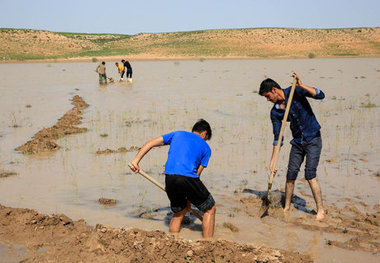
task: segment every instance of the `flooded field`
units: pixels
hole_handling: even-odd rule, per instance
[[[339,59],[173,61],[133,62],[133,83],[117,82],[101,86],[97,82],[96,63],[68,63],[0,64],[1,115],[0,120],[0,204],[11,207],[32,208],[42,213],[62,213],[75,220],[83,218],[90,225],[102,224],[117,227],[136,227],[148,230],[160,230],[168,232],[169,203],[165,193],[138,174],[133,174],[128,167],[128,163],[147,140],[175,130],[191,130],[192,125],[200,118],[207,119],[213,130],[213,138],[209,143],[213,153],[208,167],[203,173],[201,178],[217,201],[216,238],[295,251],[310,255],[317,262],[377,262],[380,258],[380,139],[380,59],[376,58]],[[262,80],[268,77],[273,78],[284,88],[289,85],[291,71],[296,71],[304,83],[322,89],[327,97],[321,101],[309,100],[322,127],[323,148],[318,173],[324,201],[328,213],[325,222],[315,223],[313,212],[315,205],[302,168],[295,186],[295,206],[287,219],[275,209],[261,220],[257,215],[261,203],[258,197],[267,189],[268,167],[272,151],[272,126],[268,115],[272,105],[257,93]],[[77,94],[90,106],[82,111],[82,122],[77,126],[87,128],[87,132],[65,136],[56,141],[60,148],[54,152],[27,156],[14,149],[30,140],[38,131],[52,126],[68,111],[73,108],[71,101]],[[164,168],[168,147],[161,147],[152,150],[141,162],[141,168],[157,180],[164,184]],[[285,133],[285,142],[279,156],[279,172],[272,189],[284,191],[284,186],[291,134],[288,127]],[[201,239],[201,223],[191,216],[179,235],[186,239]],[[106,62],[108,76],[117,79],[116,68],[112,62]],[[99,198],[115,199],[117,204],[103,205],[98,202]]]

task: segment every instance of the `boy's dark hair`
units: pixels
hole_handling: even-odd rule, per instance
[[[104,60],[101,64],[105,65],[105,64]]]
[[[123,59],[120,61],[123,63],[126,61]]]
[[[273,80],[269,78],[268,78],[263,81],[262,82],[260,86],[259,95],[263,96],[264,93],[271,92],[273,87],[280,89],[281,89],[280,85],[276,82]]]
[[[192,132],[196,132],[201,133],[204,131],[206,131],[207,132],[208,138],[207,140],[210,140],[212,136],[212,132],[211,128],[209,124],[206,120],[202,119],[199,119],[194,125],[192,129]]]

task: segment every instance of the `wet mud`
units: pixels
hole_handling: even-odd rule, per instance
[[[5,178],[17,175],[17,173],[9,171],[0,171],[0,178]]]
[[[120,147],[116,150],[109,149],[101,150],[96,151],[96,154],[100,155],[101,154],[108,154],[119,153],[123,153],[139,151],[141,148],[136,146],[132,146],[128,149],[125,147]]]
[[[135,228],[115,228],[99,224],[94,227],[88,226],[84,220],[74,221],[62,214],[55,214],[49,215],[41,214],[34,210],[9,208],[0,205],[0,239],[2,244],[13,243],[27,246],[28,250],[22,256],[22,262],[42,262],[46,261],[65,262],[76,262],[80,261],[95,262],[230,262],[312,262],[310,257],[296,253],[247,244],[243,245],[226,240],[194,241],[177,238],[160,231],[146,231]]]
[[[47,152],[53,152],[57,151],[60,147],[55,141],[64,136],[74,134],[86,132],[88,128],[80,128],[75,125],[81,124],[82,114],[82,110],[87,108],[89,105],[79,96],[77,95],[72,98],[72,103],[74,107],[63,115],[54,126],[47,128],[42,129],[33,136],[31,140],[20,146],[15,149],[16,151],[20,151],[24,154],[37,154]]]
[[[326,244],[330,246],[335,246],[341,248],[366,252],[370,252],[376,254],[380,252],[380,206],[376,205],[373,212],[364,212],[369,207],[365,203],[349,200],[349,205],[346,205],[342,210],[334,206],[325,206],[326,217],[323,221],[318,222],[314,219],[316,212],[313,210],[308,210],[302,201],[303,199],[297,196],[293,196],[292,201],[293,206],[291,207],[290,211],[285,213],[283,210],[283,205],[280,207],[269,207],[268,212],[265,216],[271,217],[271,218],[285,223],[294,227],[301,228],[308,231],[319,231],[332,234],[336,234],[339,240],[327,239]],[[251,217],[257,218],[262,216],[260,206],[262,207],[262,192],[246,189],[245,192],[255,193],[255,196],[250,196],[240,199],[240,203],[246,213]],[[299,210],[303,212],[302,216],[294,216]],[[341,241],[342,237],[346,241]],[[284,200],[284,193],[282,193],[283,197]]]
[[[115,200],[114,199],[101,197],[100,199],[99,197],[98,203],[102,205],[111,206],[112,206],[116,205],[117,201]]]

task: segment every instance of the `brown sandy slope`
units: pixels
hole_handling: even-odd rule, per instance
[[[63,60],[68,58],[80,60],[113,59],[119,60],[120,56],[126,56],[130,59],[195,59],[218,58],[289,58],[352,56],[380,56],[380,28],[315,29],[256,28],[250,29],[212,30],[169,33],[143,33],[131,36],[127,35],[67,33],[58,33],[36,30],[0,29],[0,61],[38,60],[51,59]]]
[[[24,262],[296,262],[312,262],[309,257],[296,253],[275,249],[245,245],[223,240],[204,241],[192,241],[175,238],[160,231],[146,231],[138,229],[117,229],[100,225],[95,227],[87,226],[84,220],[74,221],[62,214],[56,215],[39,214],[36,210],[9,208],[0,205],[0,244],[10,249],[15,246],[28,248],[23,253],[19,253],[18,260]]]
[[[47,57],[64,57],[68,56],[72,53],[77,53],[87,49],[98,49],[97,45],[87,40],[78,40],[66,37],[60,34],[47,31],[37,30],[11,30],[13,29],[6,30],[0,30],[0,54],[1,60],[9,58],[16,60],[21,60],[25,58],[31,59]]]

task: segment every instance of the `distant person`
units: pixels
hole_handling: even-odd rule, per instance
[[[325,216],[320,185],[317,179],[317,167],[319,162],[322,146],[321,134],[320,131],[321,127],[317,120],[306,97],[320,100],[325,97],[324,93],[319,89],[305,85],[301,81],[298,75],[294,71],[293,75],[297,82],[292,103],[290,109],[288,119],[293,138],[290,142],[292,146],[290,151],[289,158],[285,189],[285,203],[284,212],[289,211],[295,183],[301,165],[306,156],[305,169],[305,178],[308,182],[312,192],[316,204],[317,210],[316,220],[322,220]],[[274,154],[276,147],[282,147],[277,144],[283,119],[291,88],[282,89],[277,82],[268,78],[263,81],[260,86],[259,94],[275,105],[271,108],[270,116],[273,127],[274,138],[273,147]],[[273,153],[269,167],[271,172],[277,173],[277,167],[273,166]]]
[[[96,71],[99,75],[99,84],[107,84],[107,80],[106,71],[105,63],[104,61],[100,63],[96,69]]]
[[[123,59],[122,61],[121,59],[121,61],[126,69],[127,69],[126,75],[127,79],[127,81],[132,82],[132,68],[129,62],[130,61],[127,61]]]
[[[140,150],[132,162],[131,170],[135,172],[139,172],[139,163],[144,156],[154,147],[166,145],[170,145],[167,161],[165,165],[165,178],[166,192],[170,202],[171,209],[174,213],[169,226],[170,233],[178,233],[180,230],[181,223],[191,203],[204,213],[202,224],[203,238],[212,238],[214,231],[216,206],[212,196],[199,178],[204,168],[207,167],[211,154],[211,150],[206,141],[211,139],[212,133],[209,123],[201,118],[192,128],[192,132],[182,131],[177,131],[169,133],[148,141]]]
[[[115,64],[118,69],[118,73],[120,74],[120,81],[124,80],[123,79],[123,75],[124,77],[125,70],[123,65],[116,62]]]

